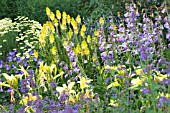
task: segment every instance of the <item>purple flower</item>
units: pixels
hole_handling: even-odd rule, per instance
[[[0,68],[4,67],[3,66],[3,61],[1,59],[0,64]]]
[[[7,64],[6,65],[5,64],[6,70],[10,70],[12,68]]]
[[[151,93],[151,91],[147,88],[143,88],[142,91],[142,93],[147,94],[147,93]]]
[[[9,62],[12,62],[12,58],[13,57],[9,56],[5,59]]]
[[[9,52],[9,55],[14,57],[16,55],[16,51],[12,51],[14,52]]]
[[[107,57],[107,53],[106,52],[102,52],[101,54],[102,60],[105,60]]]

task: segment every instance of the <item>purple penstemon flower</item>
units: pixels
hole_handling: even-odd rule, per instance
[[[3,66],[3,61],[1,59],[0,64],[0,68],[4,67]]]
[[[5,64],[6,70],[10,70],[11,69],[11,65],[10,67],[7,63],[6,66]]]

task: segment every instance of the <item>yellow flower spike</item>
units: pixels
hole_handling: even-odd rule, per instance
[[[115,25],[114,23],[113,28],[116,32],[117,28],[116,23]]]
[[[57,51],[55,46],[53,46],[51,50],[53,55],[56,55]]]
[[[62,24],[66,25],[66,19],[62,18]]]
[[[38,57],[38,53],[35,49],[34,51],[34,55],[37,59]]]
[[[72,18],[71,21],[71,25],[72,25],[74,30],[78,30],[77,22],[73,19],[75,18]]]
[[[120,15],[120,11],[119,12],[118,10],[117,15],[119,18],[121,14]]]
[[[71,20],[71,19],[70,15],[67,15],[67,23],[70,24]]]
[[[39,37],[39,41],[43,46],[46,42],[45,39],[45,35],[40,35]]]
[[[77,23],[80,24],[81,22],[81,18],[79,14],[76,18]]]
[[[79,44],[78,43],[75,49],[74,48],[74,52],[75,52],[77,56],[81,53],[81,49]]]
[[[63,24],[62,22],[61,26],[61,30],[66,30],[66,24]]]
[[[81,30],[80,33],[81,37],[85,38],[85,34],[84,31]]]
[[[86,27],[83,23],[81,30],[85,32],[86,31]]]
[[[99,30],[95,30],[94,33],[94,35],[98,37],[99,33]]]
[[[99,20],[100,25],[103,25],[104,24],[104,20],[101,16]]]
[[[88,46],[85,40],[83,40],[81,44],[81,48],[85,50]]]
[[[87,43],[90,43],[91,41],[91,36],[89,34],[87,37]]]
[[[73,32],[71,28],[70,27],[68,34],[67,35],[69,39],[71,39],[73,35]]]
[[[58,21],[55,17],[54,22],[55,27],[59,26],[58,25]]]
[[[52,23],[53,22],[49,22],[50,30],[53,32],[51,33],[55,33],[55,29]]]
[[[51,12],[50,15],[50,19],[53,21],[55,18],[55,16],[53,12]]]
[[[107,89],[109,89],[113,87],[122,86],[117,82],[119,81],[116,81],[107,86]]]
[[[75,29],[74,32],[77,36],[78,33],[78,29]]]
[[[88,56],[90,53],[89,49],[87,48],[84,50],[84,54]]]
[[[56,16],[59,21],[61,18],[61,14],[59,10],[56,10]]]
[[[50,42],[51,44],[54,43],[55,38],[54,37],[52,33],[50,35]]]
[[[49,16],[51,12],[52,11],[48,8],[50,7],[46,7],[46,14]]]
[[[65,19],[67,19],[67,15],[66,12],[63,12],[62,15],[63,19],[67,20]]]

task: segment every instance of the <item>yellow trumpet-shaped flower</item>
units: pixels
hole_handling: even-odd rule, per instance
[[[81,49],[79,44],[78,43],[75,49],[74,48],[74,52],[75,52],[77,56],[81,53]]]
[[[86,26],[83,24],[81,29],[82,31],[86,31]]]
[[[77,23],[74,19],[73,17],[71,20],[71,25],[72,25],[74,30],[77,30],[78,28]]]
[[[71,28],[70,28],[68,33],[67,34],[67,35],[70,40],[73,35],[73,32]]]
[[[34,51],[34,55],[37,59],[38,57],[38,53],[35,49]]]
[[[62,22],[61,26],[61,30],[66,30],[66,24],[63,24]]]
[[[10,86],[16,88],[18,87],[18,81],[17,77],[16,77],[13,75],[9,76],[9,75],[5,73],[1,74],[4,76]]]
[[[81,22],[81,18],[79,14],[76,18],[77,23],[80,24]]]
[[[131,80],[132,87],[129,88],[132,89],[137,87],[142,84],[145,80],[145,78],[138,79],[140,78],[138,77],[133,79],[132,78],[132,82]]]
[[[107,89],[114,87],[121,86],[118,82],[119,81],[114,81],[114,82],[107,86]]]
[[[57,51],[56,47],[54,45],[51,50],[53,55],[56,55]]]
[[[46,14],[49,16],[51,12],[52,11],[48,8],[50,7],[46,7]]]
[[[80,33],[81,37],[83,37],[83,39],[85,35],[84,31],[81,30]]]
[[[143,69],[138,69],[135,71],[137,75],[142,75],[143,73]]]
[[[121,14],[120,15],[120,11],[119,12],[118,10],[117,15],[119,18]]]
[[[55,16],[53,12],[51,12],[50,15],[50,19],[53,21],[55,18]]]
[[[85,40],[83,40],[81,44],[81,48],[84,49],[86,49],[88,46]]]
[[[101,17],[100,16],[99,22],[102,26],[104,23],[104,19]]]
[[[66,12],[63,12],[62,15],[63,19],[67,20],[65,19],[67,19],[67,15]]]
[[[91,41],[91,36],[89,34],[87,37],[87,43],[90,43]]]
[[[80,80],[80,81],[77,82],[80,83],[80,88],[83,90],[85,88],[91,87],[89,85],[89,83],[94,80],[90,79],[86,79],[85,77],[82,77],[78,76]]]
[[[56,10],[56,15],[57,19],[61,20],[59,19],[61,19],[61,14],[59,10]]]
[[[71,19],[70,15],[67,15],[67,23],[70,24],[71,20]]]
[[[77,93],[73,90],[72,89],[75,83],[76,82],[71,82],[67,85],[65,84],[61,85],[64,87],[56,87],[56,89],[60,94],[64,91],[66,91],[66,93],[71,94],[75,94]]]
[[[53,34],[50,34],[50,42],[51,44],[54,43],[55,38],[54,38]]]
[[[58,25],[58,21],[55,17],[54,22],[55,27],[59,26]]]
[[[62,71],[53,78],[54,80],[59,77],[63,76],[64,72]]]

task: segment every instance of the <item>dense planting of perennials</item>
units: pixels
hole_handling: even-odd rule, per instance
[[[9,109],[7,109],[1,105],[0,106],[4,112],[9,113],[13,112],[22,113],[30,113],[34,112],[39,113],[91,113],[95,112],[118,113],[169,113],[170,111],[170,62],[165,58],[164,53],[168,49],[170,48],[170,17],[166,9],[166,3],[162,4],[159,9],[155,6],[154,12],[148,13],[146,9],[139,11],[137,5],[132,3],[126,7],[126,12],[120,20],[118,25],[111,11],[107,17],[102,16],[94,23],[95,27],[88,27],[88,21],[84,21],[79,14],[75,19],[65,12],[60,12],[58,9],[54,14],[47,6],[46,11],[49,20],[42,26],[33,20],[32,25],[24,24],[25,28],[29,25],[31,30],[28,30],[15,39],[22,45],[19,49],[15,49],[9,52],[8,56],[4,59],[0,61],[0,91],[2,95],[8,95],[5,100],[11,102]],[[3,32],[7,33],[8,29]],[[18,24],[18,26],[22,24],[22,22]]]

